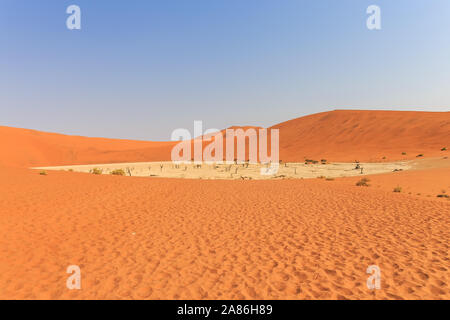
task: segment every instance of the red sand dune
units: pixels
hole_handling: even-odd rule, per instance
[[[170,160],[170,150],[174,143],[172,142],[153,142],[113,139],[101,138],[92,138],[43,132],[34,130],[5,127],[1,126],[0,129],[0,166],[28,167],[37,166],[65,165],[76,164],[105,163],[143,161]]]
[[[339,110],[302,117],[279,124],[272,127],[280,130],[280,159],[284,161],[303,161],[307,158],[312,159],[326,159],[330,161],[381,161],[384,156],[387,161],[415,158],[419,153],[429,157],[444,155],[440,150],[446,146],[449,150],[450,134],[450,112],[412,112],[390,111],[361,111]],[[0,127],[0,166],[20,166],[24,167],[57,165],[170,160],[170,154],[175,142],[152,142],[71,136],[9,127]]]
[[[419,153],[427,157],[433,157],[443,155],[440,151],[444,146],[449,150],[450,138],[450,112],[425,112],[337,110],[338,111],[327,112],[310,115],[285,122],[271,127],[280,129],[280,158],[285,161],[325,158],[334,161],[381,161],[384,156],[387,161],[415,158]],[[406,151],[406,156],[401,154]]]

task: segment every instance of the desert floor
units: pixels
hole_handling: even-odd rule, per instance
[[[414,170],[372,175],[368,187],[356,187],[359,176],[336,179],[235,180],[166,179],[154,177],[130,177],[58,171],[49,171],[46,176],[35,170],[0,167],[0,299],[11,299],[288,299],[450,299],[449,249],[450,229],[450,200],[436,197],[443,192],[450,193],[450,165],[445,158]],[[381,268],[381,290],[368,290],[366,268],[375,264]],[[68,265],[78,265],[81,269],[81,290],[67,290]],[[393,187],[402,187],[402,193],[393,193]]]
[[[37,170],[61,170],[90,173],[94,171],[103,174],[110,174],[120,169],[122,175],[132,176],[197,179],[238,179],[247,180],[280,179],[325,178],[331,178],[383,173],[407,170],[414,168],[417,161],[396,161],[398,162],[370,163],[359,163],[358,165],[361,169],[356,169],[356,163],[320,163],[316,164],[308,163],[285,163],[277,164],[276,168],[273,164],[230,163],[232,164],[222,163],[218,164],[214,163],[205,163],[197,164],[193,162],[186,163],[160,162],[122,163],[83,165],[67,166],[45,167],[38,167]]]
[[[450,299],[450,265],[449,254],[450,230],[450,183],[450,112],[428,112],[337,110],[293,119],[271,127],[280,130],[280,158],[288,167],[281,166],[276,178],[258,180],[260,167],[243,168],[235,166],[172,168],[170,164],[154,162],[170,160],[174,142],[151,142],[74,136],[0,126],[0,271],[0,299],[256,299]],[[29,167],[86,165],[106,163],[103,174],[47,170],[47,176]],[[381,290],[368,290],[366,283],[369,276],[366,272],[369,265],[377,265],[381,271]],[[70,264],[81,267],[81,290],[68,290],[66,284]],[[115,176],[107,173],[124,163],[124,170],[137,162],[153,163],[129,168],[133,176]],[[356,159],[362,163],[368,186],[355,186],[362,177],[354,168]],[[307,159],[329,159],[330,165],[291,164]],[[87,171],[94,169],[91,165],[78,170]]]

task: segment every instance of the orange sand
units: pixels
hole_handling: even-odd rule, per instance
[[[438,161],[447,166],[440,168],[434,168],[393,173],[367,176],[368,179],[370,179],[369,183],[371,187],[391,192],[397,187],[402,188],[401,193],[404,193],[421,197],[431,198],[435,198],[440,194],[448,194],[450,197],[450,159]],[[348,181],[350,186],[352,185],[362,178],[347,178],[342,181]]]
[[[423,198],[371,188],[356,187],[346,179],[327,181],[319,179],[306,180],[236,181],[177,180],[105,176],[52,171],[48,176],[40,176],[35,171],[2,168],[0,172],[0,251],[0,298],[50,299],[131,299],[172,299],[235,298],[255,299],[344,299],[450,298],[449,277],[450,201]],[[65,286],[67,265],[78,264],[82,271],[82,291],[68,291]],[[366,268],[372,264],[379,265],[382,273],[382,290],[371,291],[366,288]]]
[[[0,126],[0,144],[2,147],[0,150],[0,165],[12,167],[31,167],[47,165],[67,165],[76,164],[107,163],[170,160],[170,151],[175,142],[151,142],[113,139],[99,138],[92,138],[43,132],[34,130],[6,127]]]
[[[436,157],[449,154],[449,152],[440,152],[443,147],[449,149],[450,137],[450,112],[423,112],[338,110],[330,112],[320,113],[292,120],[273,126],[280,130],[280,158],[285,161],[303,160],[304,158],[320,160],[322,158],[333,161],[350,162],[354,160],[380,162],[385,157],[384,161],[389,161],[405,159],[414,159],[417,155],[422,154],[426,157]],[[402,155],[403,151],[407,155]]]
[[[415,158],[419,153],[427,157],[436,157],[450,155],[449,151],[439,151],[444,147],[450,150],[450,112],[412,112],[390,111],[361,111],[339,110],[310,115],[285,122],[272,127],[280,130],[280,159],[286,162],[303,161],[307,159],[349,162],[356,161],[389,161]],[[167,161],[171,159],[171,151],[176,142],[152,142],[71,136],[25,129],[5,127],[0,126],[0,165],[28,167],[85,164],[129,162]],[[242,127],[245,129],[258,127]]]
[[[239,299],[450,299],[449,279],[450,200],[434,197],[445,187],[450,194],[450,167],[442,162],[434,168],[371,176],[370,187],[355,187],[356,178],[258,181],[186,180],[112,176],[52,171],[46,176],[20,167],[32,165],[54,165],[80,163],[165,160],[150,158],[164,155],[169,143],[139,142],[73,137],[0,127],[1,152],[0,157],[0,226],[0,299]],[[373,158],[373,152],[393,157],[402,151],[441,156],[446,153],[435,150],[449,140],[448,113],[399,113],[397,119],[415,139],[398,140],[404,131],[388,126],[379,131],[372,120],[373,112],[360,113],[362,121],[352,112],[331,112],[327,121],[324,114],[301,118],[297,122],[314,124],[311,133],[282,128],[281,138],[286,159],[300,157],[305,153],[311,158]],[[69,291],[66,287],[68,265],[80,265],[82,275],[82,289]],[[381,268],[381,289],[373,291],[366,288],[366,268],[373,263]],[[335,124],[342,122],[342,114],[347,114],[350,123],[364,123],[360,129],[372,128],[373,136],[348,130],[341,133]],[[333,136],[318,147],[319,133],[326,129]],[[393,193],[392,188],[399,185],[405,190],[401,193]],[[294,146],[311,148],[307,152],[299,151]],[[323,156],[315,153],[321,150],[330,152]],[[382,111],[378,120],[386,119]],[[392,136],[392,143],[385,143]]]

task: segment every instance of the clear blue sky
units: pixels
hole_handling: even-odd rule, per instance
[[[257,125],[268,126],[307,114],[334,109],[384,109],[450,111],[450,0],[307,0],[148,0],[144,1],[60,0],[0,0],[0,125],[30,128],[54,132],[92,136],[154,140],[168,140],[173,129],[183,127],[192,130],[194,120],[203,120],[205,128],[223,128],[233,125]],[[366,27],[366,8],[372,4],[381,6],[382,31],[369,31]],[[82,12],[82,29],[71,31],[66,28],[66,8],[72,4],[80,5]]]

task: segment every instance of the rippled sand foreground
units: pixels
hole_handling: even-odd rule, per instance
[[[263,180],[258,181],[170,179],[85,174],[49,170],[45,176],[34,170],[0,168],[0,299],[280,299],[450,299],[449,278],[450,201],[436,197],[436,193],[445,188],[450,191],[450,169],[400,172],[370,176],[370,187],[358,187],[354,184],[360,177],[341,178],[330,181],[319,179]],[[381,271],[381,290],[369,290],[366,285],[368,265],[378,265]],[[81,270],[81,290],[66,289],[68,265],[78,265]],[[405,192],[395,194],[391,188],[400,184]],[[409,195],[417,187],[422,196]],[[439,189],[431,193],[433,186]],[[426,189],[432,197],[427,198]]]

